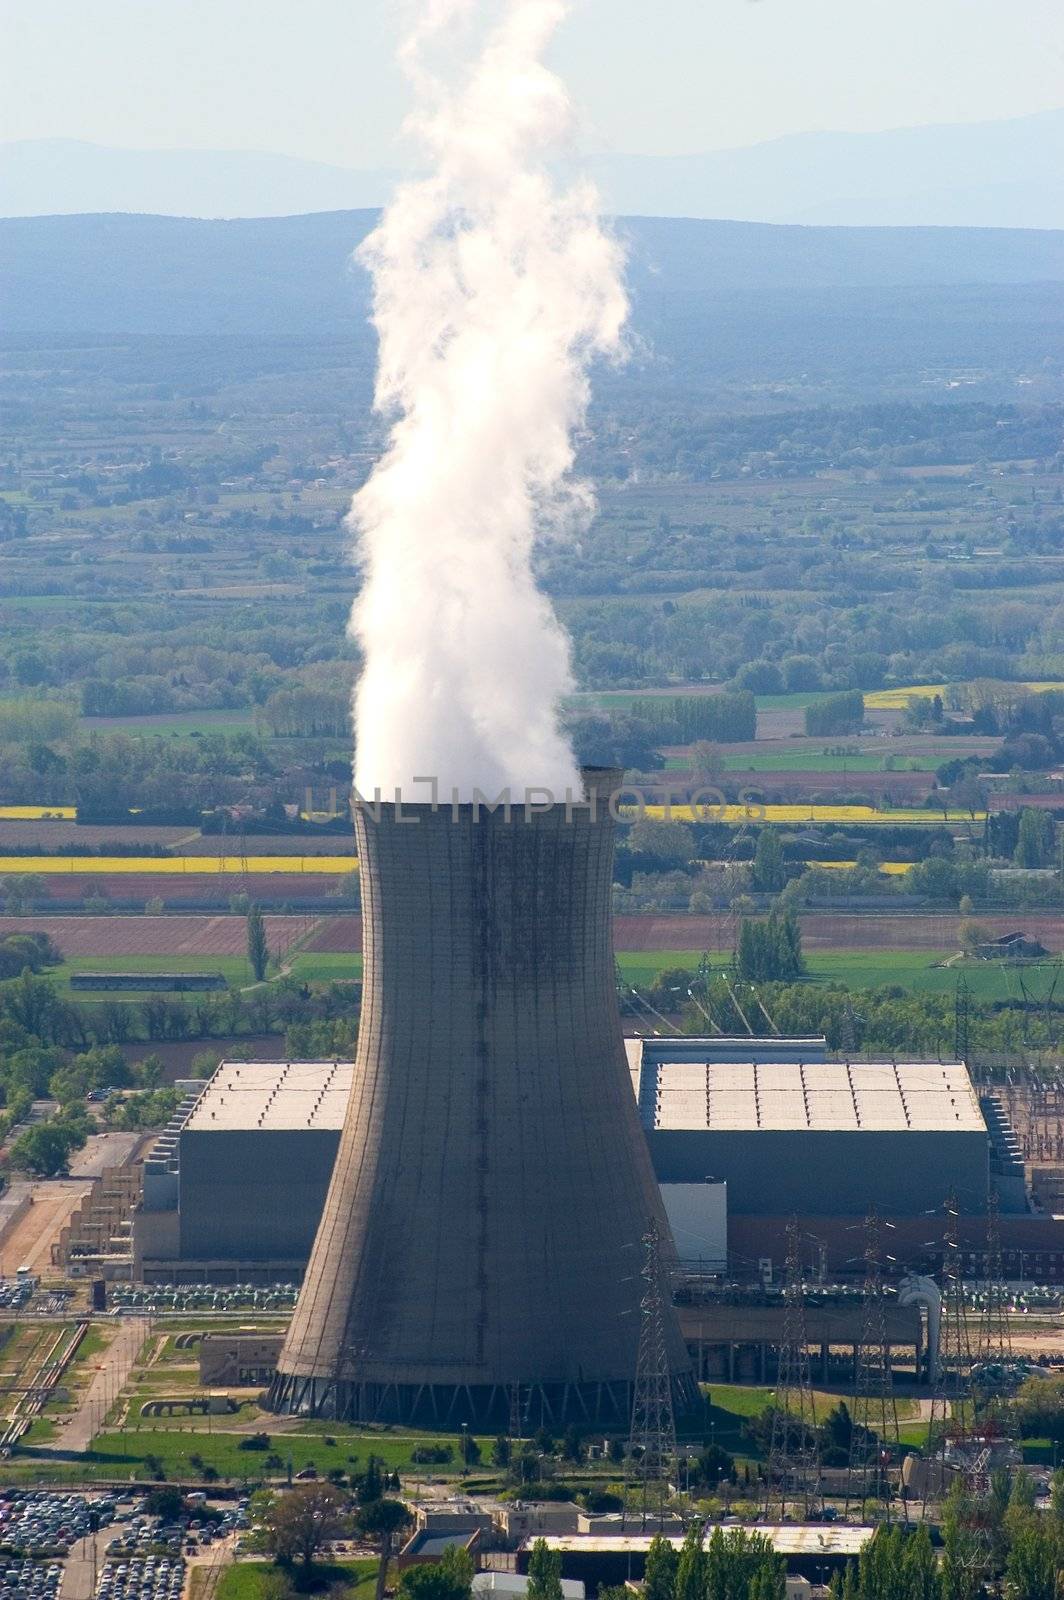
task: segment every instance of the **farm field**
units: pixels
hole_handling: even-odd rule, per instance
[[[984,821],[983,813],[977,812],[971,817],[968,812],[909,808],[878,809],[869,805],[853,804],[768,804],[747,806],[736,804],[700,807],[677,804],[669,806],[647,804],[644,815],[658,820],[667,816],[676,821],[719,821],[734,824],[746,821],[774,823],[859,823],[863,825],[930,827],[941,826],[943,822],[964,824]]]
[[[1016,970],[1008,963],[965,961],[943,965],[953,952],[896,949],[877,951],[811,952],[807,957],[808,983],[836,983],[859,989],[892,984],[918,993],[954,995],[960,975],[964,975],[974,1000],[996,1001],[1019,998],[1020,992]],[[634,987],[648,987],[660,972],[678,967],[695,971],[705,953],[716,966],[731,960],[731,950],[687,950],[618,952],[617,961],[623,978]],[[1058,971],[1055,964],[1023,965],[1024,980],[1031,998],[1046,998]]]
[[[0,856],[0,874],[34,873],[44,876],[79,874],[106,876],[227,875],[310,874],[340,874],[351,870],[351,861],[347,856],[289,854],[236,856],[209,854],[195,857],[183,856]]]
[[[49,936],[68,959],[84,964],[82,958],[120,957],[125,970],[136,970],[134,959],[160,958],[173,965],[175,958],[197,959],[241,955],[246,951],[246,919],[239,915],[132,916],[0,917],[0,934],[41,932]],[[305,917],[265,915],[267,941],[271,952],[283,952],[308,932],[308,921]]]
[[[958,915],[950,913],[882,913],[808,912],[801,917],[804,950],[850,951],[903,949],[954,952],[958,947]],[[673,915],[621,915],[614,918],[614,945],[620,950],[630,951],[690,948],[701,941],[707,945],[715,941],[719,927],[730,920],[726,914],[720,918]],[[1021,928],[1030,937],[1039,939],[1052,953],[1064,950],[1064,912],[1016,912],[972,917],[989,941]],[[315,942],[311,948],[329,948],[324,944]],[[327,937],[324,927],[317,940]]]
[[[41,932],[48,934],[68,958],[159,956],[173,965],[180,959],[197,960],[243,954],[246,941],[245,917],[231,914],[177,914],[164,916],[50,916],[0,917],[0,933]],[[870,951],[898,949],[933,952],[956,951],[959,916],[951,912],[880,913],[808,912],[802,918],[803,943],[807,951]],[[719,917],[657,914],[615,916],[613,925],[616,949],[626,953],[687,951],[715,946],[720,928],[731,923],[728,912]],[[361,951],[361,921],[358,913],[265,916],[270,951],[284,951],[301,941],[300,962],[332,954],[347,956]],[[1041,941],[1052,954],[1064,950],[1064,912],[1023,912],[977,916],[973,919],[988,940],[1018,930]]]

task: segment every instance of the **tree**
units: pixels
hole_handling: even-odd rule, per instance
[[[512,1453],[511,1440],[507,1437],[501,1434],[493,1441],[491,1453],[491,1461],[493,1465],[501,1469],[509,1468]]]
[[[802,948],[800,924],[793,911],[789,908],[781,915],[774,909],[764,922],[743,918],[740,925],[736,959],[739,977],[748,982],[786,982],[803,975],[806,969]]]
[[[717,782],[725,772],[725,759],[723,753],[718,745],[707,740],[699,740],[692,745],[690,751],[690,762],[693,775],[700,784],[711,784]]]
[[[675,1591],[676,1600],[705,1600],[706,1588],[706,1555],[704,1550],[702,1524],[698,1523],[692,1527],[686,1536],[678,1558]]]
[[[773,827],[763,827],[758,836],[751,876],[752,887],[759,892],[777,894],[783,889],[787,880],[787,872],[779,836]]]
[[[659,1534],[653,1538],[647,1552],[644,1590],[645,1600],[674,1600],[678,1565],[678,1554],[670,1541]]]
[[[249,962],[256,981],[261,983],[266,975],[269,957],[264,920],[260,909],[256,906],[252,906],[247,913],[247,949]]]
[[[405,1504],[397,1500],[377,1498],[361,1506],[357,1514],[356,1525],[360,1533],[378,1544],[379,1560],[376,1587],[376,1600],[382,1600],[385,1590],[388,1569],[397,1534],[411,1522],[411,1515]]]
[[[400,1578],[397,1593],[404,1600],[467,1600],[471,1594],[474,1569],[472,1557],[463,1547],[452,1545],[447,1548],[439,1562],[418,1564],[408,1568]]]
[[[562,1600],[561,1571],[561,1552],[550,1550],[543,1539],[537,1539],[529,1555],[528,1572],[527,1600]]]
[[[272,1498],[265,1511],[263,1522],[268,1547],[281,1564],[293,1564],[298,1558],[308,1570],[323,1544],[343,1532],[348,1500],[337,1487],[326,1482],[299,1485]]]
[[[16,1169],[38,1177],[54,1177],[63,1171],[72,1152],[86,1144],[87,1133],[77,1122],[53,1120],[41,1123],[29,1129],[16,1140],[10,1151],[10,1164]]]
[[[1041,868],[1051,863],[1053,856],[1054,833],[1052,817],[1045,811],[1032,807],[1026,807],[1021,810],[1018,826],[1018,837],[1014,855],[1017,865],[1026,868]]]
[[[1014,1600],[1054,1600],[1057,1593],[1057,1567],[1055,1547],[1052,1531],[1041,1525],[1040,1520],[1031,1515],[1017,1532],[1012,1541],[1006,1562],[1005,1575],[1006,1579],[1005,1592]]]

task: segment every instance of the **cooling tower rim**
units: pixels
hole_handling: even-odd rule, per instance
[[[388,800],[379,790],[370,797],[352,792],[351,811],[371,822],[412,823],[434,818],[455,822],[531,823],[540,818],[569,820],[576,814],[590,814],[593,819],[611,814],[623,790],[624,769],[609,767],[583,767],[580,773],[582,794],[568,792],[557,799],[546,788],[530,784],[522,790],[502,790],[497,794],[476,790],[472,801],[457,801],[441,790],[432,798],[409,799],[404,795]]]

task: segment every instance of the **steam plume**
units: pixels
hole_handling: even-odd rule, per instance
[[[366,661],[356,696],[356,785],[362,794],[399,789],[412,798],[414,776],[434,775],[447,795],[543,785],[560,796],[578,784],[574,756],[557,725],[557,702],[570,686],[569,643],[532,577],[532,551],[538,536],[580,526],[593,510],[591,490],[572,479],[573,437],[586,415],[590,360],[618,351],[627,310],[618,246],[601,230],[594,187],[582,182],[560,192],[548,177],[543,161],[571,126],[564,85],[543,63],[544,50],[569,8],[566,0],[423,0],[400,54],[416,94],[411,126],[428,152],[431,176],[402,186],[359,254],[372,273],[379,358],[375,403],[393,422],[387,450],[352,506],[366,579],[349,624]],[[443,55],[452,61],[449,71],[431,63]]]

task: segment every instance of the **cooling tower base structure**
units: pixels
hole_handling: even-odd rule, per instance
[[[363,906],[363,1006],[350,1102],[320,1228],[269,1399],[274,1410],[352,1419],[504,1428],[518,1405],[523,1421],[628,1427],[640,1332],[642,1242],[651,1225],[670,1237],[628,1077],[617,1007],[609,921],[614,831],[607,801],[618,774],[585,774],[586,794],[570,804],[503,807],[355,804]],[[665,1284],[667,1354],[677,1409],[690,1410],[699,1398]]]

